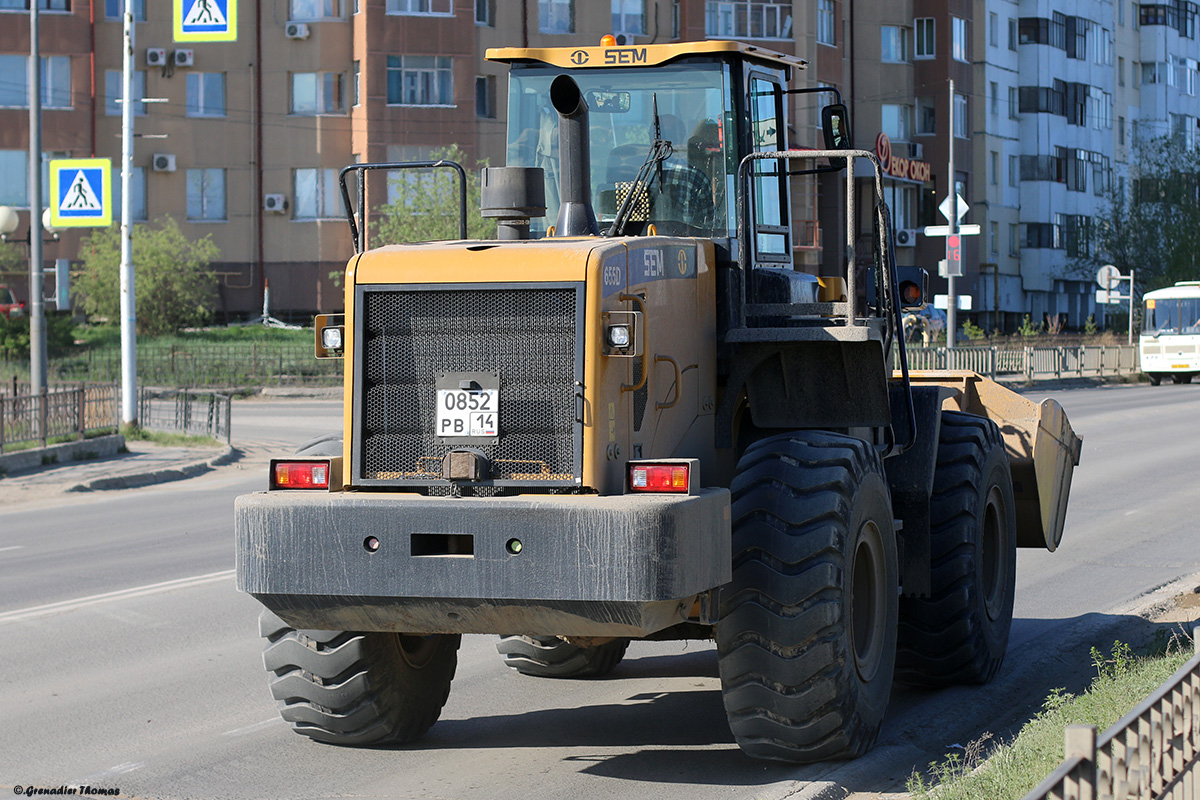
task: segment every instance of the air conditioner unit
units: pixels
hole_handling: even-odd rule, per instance
[[[910,158],[919,160],[923,159],[923,143],[910,143],[909,147],[910,149]]]
[[[159,153],[152,156],[152,170],[155,172],[174,172],[176,169],[176,157],[172,154],[163,154]]]
[[[147,48],[145,53],[146,65],[152,67],[161,67],[166,65],[167,59],[166,50],[163,48]]]
[[[295,39],[307,39],[310,34],[310,29],[308,24],[299,22],[288,22],[285,27],[285,33],[288,38]]]
[[[266,212],[282,214],[286,212],[288,208],[288,202],[285,194],[277,194],[269,193],[264,195],[263,208]]]
[[[194,50],[190,49],[176,49],[173,54],[173,58],[174,66],[179,67],[191,67],[194,63]]]
[[[916,245],[917,229],[898,229],[895,234],[895,239],[897,247],[911,247]]]

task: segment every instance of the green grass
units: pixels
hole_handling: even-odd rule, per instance
[[[165,446],[177,446],[203,448],[215,448],[224,446],[224,443],[207,436],[196,436],[171,432],[153,431],[143,428],[131,426],[121,430],[127,441],[144,441]]]
[[[1108,657],[1092,648],[1092,659],[1098,674],[1084,693],[1075,696],[1058,689],[1050,694],[1039,713],[1009,742],[995,744],[993,734],[986,734],[960,751],[949,753],[943,761],[932,763],[925,774],[913,773],[906,787],[915,800],[998,800],[1023,797],[1056,768],[1064,758],[1064,731],[1071,724],[1091,724],[1101,733],[1113,725],[1156,689],[1192,657],[1192,641],[1177,635],[1157,647],[1155,654],[1144,656],[1135,655],[1128,645],[1115,641]]]
[[[184,331],[172,335],[152,337],[138,336],[138,345],[173,346],[185,346],[189,344],[228,344],[251,343],[282,345],[297,345],[312,346],[314,333],[311,328],[292,330],[265,327],[260,325],[216,327]],[[83,346],[93,348],[120,348],[120,326],[112,324],[79,325],[74,332],[76,342]]]

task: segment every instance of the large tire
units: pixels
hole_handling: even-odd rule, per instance
[[[801,431],[767,438],[752,445],[741,458],[732,487],[733,577],[721,592],[716,638],[723,697],[729,724],[741,749],[752,757],[797,762],[858,757],[875,743],[889,699],[894,667],[898,584],[897,554],[890,496],[879,455],[871,445],[848,436],[818,431]]]
[[[947,410],[943,412],[930,512],[931,594],[926,598],[901,598],[896,676],[905,683],[928,686],[986,683],[994,677],[1003,660],[1011,626],[1015,588],[1015,508],[1009,462],[999,428],[989,419]]]
[[[341,432],[324,434],[309,440],[297,446],[295,455],[316,456],[343,456],[343,437]]]
[[[1161,382],[1162,376],[1157,374],[1148,374],[1148,380],[1152,386],[1158,386]]]
[[[328,744],[363,745],[410,742],[421,737],[436,721],[447,698],[456,667],[460,635],[419,636],[383,632],[365,633],[292,629],[270,610],[261,612],[260,633],[267,641],[263,655],[271,690],[281,714],[295,732]]]
[[[498,652],[504,656],[505,664],[524,675],[552,678],[587,678],[603,676],[612,671],[623,658],[629,642],[628,638],[620,638],[592,647],[583,647],[569,643],[557,636],[502,636],[497,645]]]

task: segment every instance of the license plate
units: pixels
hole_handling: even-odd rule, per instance
[[[438,389],[437,394],[437,435],[441,437],[497,437],[498,399],[498,391],[494,389]]]

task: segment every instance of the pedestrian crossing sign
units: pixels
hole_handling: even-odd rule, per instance
[[[174,42],[212,42],[237,41],[237,0],[173,0],[174,10]]]
[[[112,224],[112,205],[111,160],[104,158],[91,159],[52,159],[49,166],[51,226],[56,227],[106,227]]]

